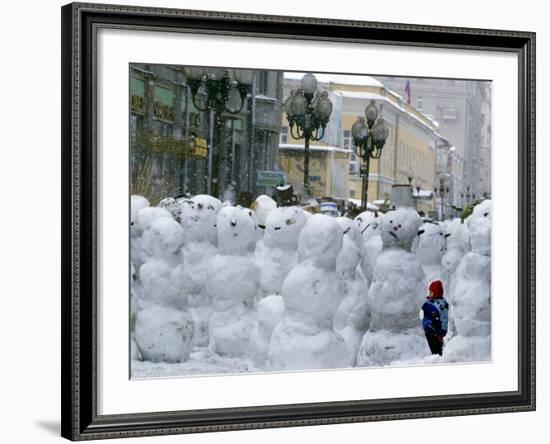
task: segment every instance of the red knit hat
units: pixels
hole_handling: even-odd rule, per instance
[[[440,280],[436,280],[431,283],[429,287],[429,291],[432,292],[434,298],[442,298],[444,292],[443,288],[443,284]]]

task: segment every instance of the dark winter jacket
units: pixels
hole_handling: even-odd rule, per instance
[[[426,333],[431,333],[436,335],[445,336],[448,328],[448,309],[449,307],[447,301],[441,297],[442,298],[427,299],[422,307],[423,315],[422,325]]]

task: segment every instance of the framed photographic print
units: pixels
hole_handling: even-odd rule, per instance
[[[62,436],[75,440],[523,411],[535,409],[535,33],[341,20],[73,3],[62,7]]]

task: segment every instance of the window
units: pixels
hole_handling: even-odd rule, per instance
[[[343,148],[346,150],[351,150],[352,148],[352,141],[351,130],[344,130],[343,133]]]
[[[450,105],[443,108],[443,119],[446,120],[456,120],[457,118],[457,111],[455,106],[454,105]]]
[[[418,97],[417,100],[417,109],[420,111],[424,110],[423,109],[423,97]]]
[[[288,142],[288,127],[282,127],[281,130],[280,135],[279,144],[287,144]]]

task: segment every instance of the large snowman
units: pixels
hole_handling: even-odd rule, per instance
[[[271,338],[268,351],[268,368],[275,370],[319,369],[349,366],[348,352],[344,339],[333,328],[333,318],[344,295],[344,280],[336,269],[336,259],[342,247],[343,239],[342,229],[335,218],[317,214],[310,217],[299,236],[299,250],[301,262],[290,271],[283,284],[282,291],[285,307],[284,317],[275,329]]]
[[[368,284],[363,274],[358,268],[365,249],[362,236],[356,223],[347,217],[338,217],[338,221],[344,235],[342,248],[336,260],[336,271],[341,274],[344,279],[344,297],[338,308],[333,321],[334,328],[344,339],[349,351],[350,360],[349,364],[354,365],[361,340],[368,326],[368,307],[367,302]]]
[[[470,249],[468,226],[458,217],[447,223],[446,230],[448,235],[447,240],[447,246],[446,251],[442,258],[442,264],[449,274],[449,281],[445,292],[450,295],[453,293],[454,281],[455,272],[461,260]]]
[[[209,322],[209,350],[224,356],[246,358],[249,353],[250,335],[256,323],[255,312],[253,306],[258,290],[258,274],[252,258],[248,255],[248,247],[255,234],[254,215],[252,210],[231,206],[225,206],[219,212],[217,218],[218,252],[209,262],[207,270],[206,290],[213,303],[213,309]]]
[[[142,246],[144,233],[152,222],[158,219],[165,218],[172,218],[171,213],[164,208],[147,206],[136,211],[131,222],[131,244],[130,248],[132,261],[138,273],[142,264],[150,259],[147,252]]]
[[[447,239],[450,235],[446,231],[443,225],[436,222],[424,222],[418,231],[418,236],[416,240],[416,244],[414,249],[418,260],[422,267],[427,279],[428,284],[436,280],[442,280],[444,287],[447,290],[449,281],[449,273],[442,263],[442,259],[447,250]]]
[[[470,235],[471,249],[461,260],[456,270],[453,286],[453,290],[450,296],[451,312],[457,333],[449,342],[443,350],[443,359],[449,362],[460,362],[489,360],[491,355],[491,210],[491,200],[485,200],[475,207],[472,214],[466,221]]]
[[[281,288],[284,280],[292,268],[296,266],[298,259],[297,247],[299,235],[306,222],[306,217],[303,210],[297,206],[289,206],[272,209],[267,216],[264,237],[256,246],[255,255],[255,261],[260,273],[260,292],[262,297],[274,294],[281,294]]]
[[[184,240],[184,232],[180,225],[173,219],[164,217],[152,221],[144,231],[142,247],[148,260],[142,265],[139,271],[139,275],[143,290],[143,295],[140,301],[140,306],[135,317],[135,339],[140,355],[146,360],[154,362],[182,362],[187,359],[191,350],[191,345],[194,329],[194,324],[188,308],[186,298],[181,288],[181,274],[182,266],[179,250]]]
[[[422,268],[415,254],[410,251],[412,243],[422,222],[420,217],[413,207],[401,207],[384,214],[380,227],[383,244],[383,250],[378,258],[368,296],[370,315],[369,328],[362,340],[357,359],[358,366],[378,366],[401,362],[414,362],[430,354],[428,346],[421,327],[419,312],[426,295],[426,279]]]
[[[183,270],[181,276],[183,290],[188,298],[191,311],[195,324],[194,345],[203,346],[208,345],[209,339],[208,326],[212,302],[206,290],[207,268],[209,262],[217,251],[217,238],[216,223],[217,215],[222,205],[218,199],[208,195],[198,195],[190,199],[179,202],[181,210],[181,223],[185,231],[185,243],[181,250],[183,261]]]
[[[366,211],[358,215],[355,219],[354,219],[358,226],[364,241],[365,247],[363,256],[361,260],[361,268],[366,279],[369,284],[369,286],[372,281],[374,270],[378,257],[382,251],[382,240],[380,233],[381,214],[376,211]]]

